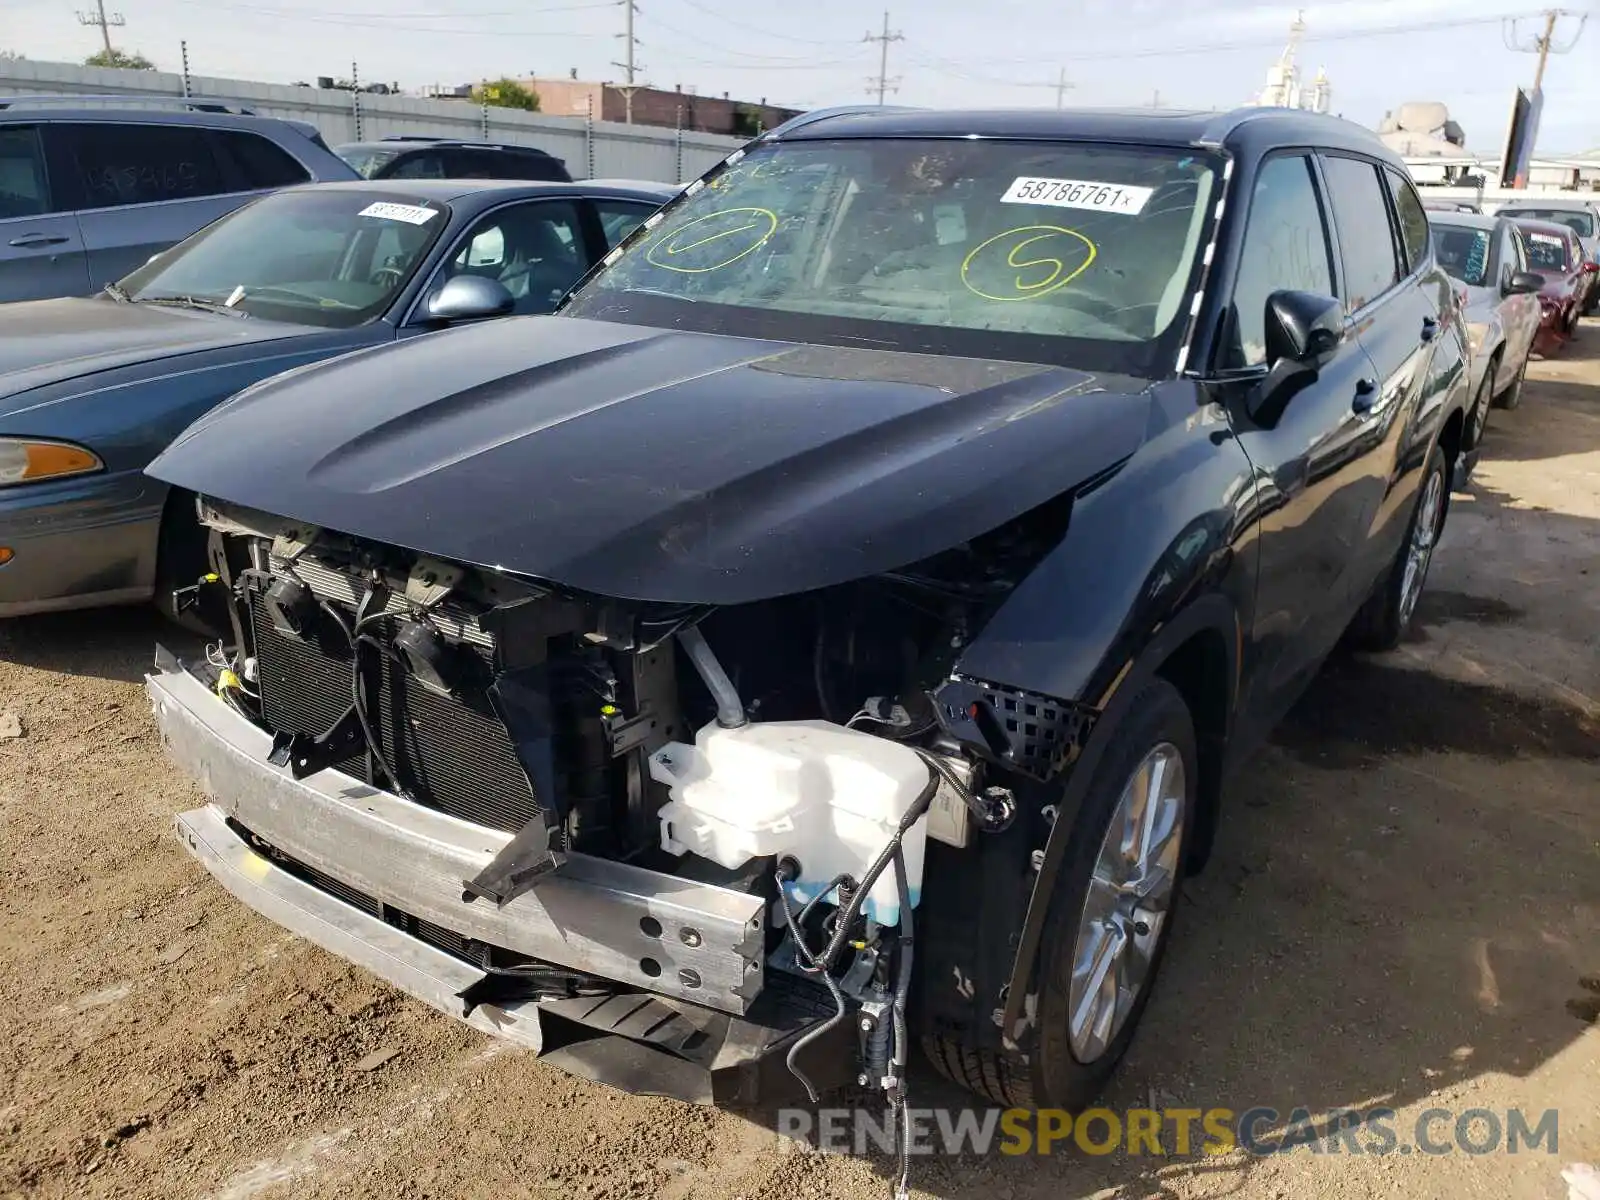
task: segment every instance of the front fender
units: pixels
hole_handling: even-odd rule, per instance
[[[1201,595],[1214,591],[1223,594],[1238,619],[1226,622],[1235,646],[1238,626],[1249,628],[1254,596],[1253,492],[1251,469],[1220,405],[1204,403],[1194,385],[1184,382],[1155,390],[1147,439],[1131,459],[1075,502],[1065,537],[1028,575],[960,656],[955,668],[959,675],[1099,709],[1158,633]]]

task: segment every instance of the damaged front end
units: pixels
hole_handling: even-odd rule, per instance
[[[231,634],[193,663],[163,655],[146,683],[169,754],[208,790],[210,805],[177,817],[179,838],[236,897],[283,925],[477,1028],[527,1044],[567,1070],[632,1091],[731,1105],[858,1081],[902,1098],[916,933],[934,854],[956,854],[1017,822],[1019,785],[1057,773],[1075,754],[1088,716],[1071,705],[1004,691],[954,673],[961,647],[1066,526],[1065,499],[923,564],[810,593],[726,607],[618,602],[358,539],[205,499],[213,569],[195,592],[227,613]]]

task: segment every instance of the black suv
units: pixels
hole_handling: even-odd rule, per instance
[[[335,152],[363,177],[370,179],[492,179],[547,182],[571,182],[564,160],[533,147],[441,139],[407,135],[394,135],[375,142],[350,143],[335,147]]]
[[[178,819],[184,842],[240,899],[480,1027],[543,1046],[586,1075],[653,1092],[744,1102],[788,1075],[883,1085],[898,1102],[910,1040],[920,1039],[942,1070],[999,1104],[1074,1108],[1093,1096],[1130,1042],[1174,928],[1183,874],[1205,863],[1236,772],[1341,640],[1393,648],[1413,615],[1445,517],[1468,397],[1468,343],[1420,201],[1400,159],[1360,126],[1290,109],[1230,113],[853,111],[804,117],[734,153],[632,233],[553,315],[471,327],[305,367],[253,388],[187,431],[149,470],[200,497],[235,631],[212,661],[168,665],[148,681],[167,747],[217,800]]]
[[[0,302],[90,294],[144,264],[148,259],[268,190],[301,183],[354,180],[357,175],[329,150],[313,125],[259,116],[217,101],[118,96],[0,96]]]

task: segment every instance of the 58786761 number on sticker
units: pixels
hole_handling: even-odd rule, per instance
[[[1000,199],[1003,203],[1031,204],[1111,212],[1133,215],[1141,211],[1153,193],[1152,188],[1093,181],[1040,177],[1017,177]]]

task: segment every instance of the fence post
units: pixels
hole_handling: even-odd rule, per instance
[[[488,92],[488,83],[486,79],[480,86],[480,96],[481,136],[486,143],[489,139],[490,131],[489,97]]]
[[[182,96],[186,101],[192,96],[189,63],[186,40],[180,40],[182,75]]]
[[[351,80],[352,108],[354,123],[354,140],[358,142],[362,139],[362,114],[360,98],[360,88],[357,62],[352,62]]]
[[[675,171],[674,182],[681,183],[684,175],[683,166],[683,105],[679,101],[676,112],[675,145]]]
[[[594,116],[594,101],[592,93],[587,97],[586,106],[585,137],[586,171],[585,177],[592,179],[595,175]]]

